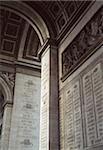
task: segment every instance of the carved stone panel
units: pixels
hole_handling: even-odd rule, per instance
[[[24,19],[23,19],[18,15],[17,14],[10,11],[6,8],[2,7],[2,5],[0,2],[0,54],[12,57],[12,56],[17,57],[20,44],[20,41],[22,36],[23,30],[25,26],[25,22]]]
[[[91,63],[82,69],[80,73],[75,75],[75,78],[72,78],[72,80],[66,83],[66,85],[61,89],[60,94],[59,105],[60,103],[60,140],[61,150],[102,150],[103,148],[103,52],[94,59],[91,58]]]
[[[83,148],[83,136],[81,128],[82,128],[82,121],[81,117],[82,113],[81,110],[81,106],[80,89],[80,85],[79,81],[76,81],[71,87],[67,87],[65,91],[65,129],[67,129],[63,132],[65,132],[65,149],[67,150],[69,146],[69,149],[78,149],[82,150]]]
[[[83,87],[84,99],[85,113],[85,117],[86,129],[87,137],[86,142],[87,146],[91,146],[97,144],[103,143],[103,80],[102,76],[103,72],[101,68],[101,64],[99,62],[93,69],[83,76]]]
[[[82,30],[79,34],[71,43],[65,50],[62,54],[62,71],[63,79],[65,76],[65,78],[79,66],[87,57],[88,56],[93,53],[95,47],[103,41],[103,6],[93,17]]]
[[[40,117],[40,78],[33,76],[28,75],[19,73],[16,74],[15,90],[14,99],[14,103],[12,115],[13,115],[11,125],[11,130],[10,141],[9,150],[19,149],[20,150],[26,150],[24,149],[32,150],[36,148],[36,150],[40,149],[39,148],[39,127],[40,121],[39,123]]]
[[[39,49],[41,45],[40,40],[35,30],[34,30],[30,25],[28,30],[26,39],[23,53],[23,58],[27,59],[25,58],[33,60],[35,57],[37,60],[37,54]]]
[[[8,84],[11,89],[15,88],[14,87],[15,81],[15,73],[6,72],[2,71],[0,71],[0,75]]]

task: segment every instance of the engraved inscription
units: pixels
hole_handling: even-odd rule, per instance
[[[66,91],[65,108],[65,130],[66,128],[65,133],[65,148],[68,149],[68,146],[70,150],[77,149],[83,150],[82,149],[83,145],[82,138],[83,140],[82,133],[82,124],[81,109],[81,105],[80,92],[79,81],[77,81],[77,82],[73,84],[69,89],[68,87]]]
[[[47,51],[43,57],[42,60],[42,71],[41,86],[41,119],[40,124],[41,122],[40,127],[40,149],[44,149],[47,150],[49,145],[48,146],[49,142],[48,139],[49,141],[48,133],[49,135],[49,100],[48,102],[49,98],[49,51]]]
[[[15,124],[13,125],[14,131],[13,136],[15,136],[13,145],[13,149],[22,149],[22,150],[26,149],[31,150],[36,148],[38,150],[39,148],[39,136],[40,112],[40,78],[33,76],[18,73],[17,72],[16,77],[15,103],[14,119]],[[15,148],[15,142],[17,143]]]
[[[97,58],[101,58],[99,59],[94,60],[87,68],[83,69],[83,71],[79,73],[78,77],[77,77],[73,79],[62,89],[61,88],[60,95],[59,103],[60,105],[60,141],[61,149],[64,150],[91,150],[95,148],[97,150],[103,148],[103,58],[103,54]]]
[[[87,140],[87,146],[90,146],[94,145],[98,143],[98,144],[103,142],[103,86],[102,71],[100,63],[99,63],[89,72],[83,77],[83,86],[84,96],[85,110],[85,114],[87,135],[86,134]]]
[[[96,138],[96,127],[95,125],[96,121],[94,109],[95,109],[94,106],[93,94],[92,87],[92,80],[90,72],[86,74],[83,78],[83,86],[84,98],[85,110],[85,114],[86,128],[87,132],[86,130],[87,136],[87,145],[90,146],[94,143],[94,139]]]

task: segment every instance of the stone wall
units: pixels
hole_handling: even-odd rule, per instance
[[[84,44],[85,39],[85,36],[81,39],[77,42],[77,40],[79,36],[83,30],[86,31],[88,24],[91,31],[94,27],[95,26],[93,25],[97,23],[92,18],[99,19],[97,14],[100,12],[102,4],[98,3],[93,4],[93,5],[79,22],[70,34],[66,36],[64,40],[60,43],[59,48],[59,111],[60,136],[60,150],[102,150],[103,148],[103,92],[103,48],[102,43],[103,37],[103,33],[101,34],[101,38],[98,42],[100,43],[98,44],[96,43],[97,41],[92,45],[94,47],[85,47],[85,51],[86,55],[84,57],[84,51],[82,55],[81,54],[82,60],[80,57],[76,58],[76,56],[77,56],[77,52],[80,53],[81,51],[80,47],[78,47],[78,52],[77,49],[75,49],[77,45],[81,43]],[[65,65],[65,76],[63,70],[64,65],[64,61],[66,62]],[[72,42],[73,43],[77,44],[71,49]],[[71,61],[71,59],[72,57],[72,59],[77,58],[75,62]],[[91,20],[92,19],[93,23],[91,25]],[[72,66],[72,69],[68,66]],[[68,56],[72,55],[71,56],[71,58]],[[64,58],[64,54],[65,52],[65,56]],[[97,24],[100,23],[99,21]],[[84,40],[84,42],[81,40]],[[83,51],[83,46],[82,49]],[[87,53],[89,50],[88,54]]]
[[[38,150],[39,148],[39,133],[40,115],[40,77],[25,74],[21,73],[16,73],[15,85],[14,98],[14,102],[12,116],[11,126],[10,139],[9,146],[9,150],[26,150],[26,149],[30,150],[34,150],[34,149]]]
[[[98,150],[102,150],[103,148],[103,47],[101,47],[89,60],[82,65],[81,70],[79,73],[78,70],[74,73],[76,75],[70,81],[66,82],[66,84],[60,91],[60,95],[59,99],[60,105],[60,120],[61,140],[61,149],[63,150],[67,150],[68,148],[71,150],[94,150],[94,149]]]

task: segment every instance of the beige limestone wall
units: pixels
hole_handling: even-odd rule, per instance
[[[59,46],[59,78],[59,112],[60,119],[59,117],[60,125],[60,150],[102,150],[103,148],[103,111],[102,113],[103,107],[103,46],[99,47],[97,51],[86,61],[74,72],[73,72],[63,83],[61,79],[62,77],[62,53],[71,42],[82,29],[90,19],[101,6],[103,2],[97,2],[92,5],[92,6],[71,32],[72,33],[67,34],[63,40],[61,42]],[[88,75],[90,76],[89,80],[90,82],[91,83],[87,84],[88,83],[85,79]],[[85,94],[90,91],[93,93],[89,93],[89,96]],[[92,73],[96,71],[94,70],[99,70],[94,74]],[[91,87],[91,89],[88,88]]]
[[[9,149],[7,150],[38,150],[39,148],[39,133],[40,115],[40,77],[20,73],[16,73],[15,87],[14,96],[14,102],[12,115],[11,128],[10,134]]]
[[[4,97],[3,109],[3,113],[2,116],[3,114],[2,118],[3,116],[2,123],[1,138],[1,145],[0,150],[8,150],[9,140],[10,132],[11,124],[12,108],[13,93],[14,79],[14,75],[12,71],[13,71],[12,69],[6,66],[6,67],[2,65],[1,64],[0,71],[0,88],[2,92]],[[10,71],[12,72],[7,72]]]
[[[59,136],[58,119],[58,91],[57,68],[57,47],[50,45],[49,44],[42,55],[41,59],[42,65],[41,78],[41,102],[40,125],[40,149],[38,150],[59,150]]]
[[[6,104],[5,108],[4,108],[3,123],[2,131],[1,144],[1,150],[8,150],[9,140],[11,126],[11,122],[12,110],[12,104]]]
[[[48,48],[48,51],[43,55],[42,60],[42,66],[41,81],[41,103],[40,118],[40,150],[48,150],[49,148],[49,99],[50,87],[49,89],[50,82],[49,78],[50,70],[50,51]]]
[[[66,150],[70,149],[77,150],[102,150],[103,148],[103,111],[102,113],[103,107],[103,46],[102,46],[98,49],[99,50],[93,54],[87,61],[68,78],[65,81],[65,85],[60,91],[59,96],[60,116],[60,144],[61,150]]]

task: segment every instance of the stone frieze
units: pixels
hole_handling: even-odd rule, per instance
[[[103,41],[103,6],[92,18],[81,31],[71,43],[64,51],[62,54],[62,72],[63,78],[69,75],[72,71],[76,69],[78,65],[86,59],[89,54],[91,54],[96,46]]]

